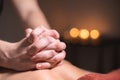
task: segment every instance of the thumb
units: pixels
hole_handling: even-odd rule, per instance
[[[31,35],[31,34],[33,30],[31,28],[27,28],[25,31],[28,42],[32,43],[33,40],[31,39],[33,39]]]
[[[32,31],[32,29],[31,28],[27,28],[25,31],[26,35],[26,37],[29,37]]]

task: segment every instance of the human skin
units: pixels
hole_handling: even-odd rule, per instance
[[[0,62],[1,62],[0,66],[16,70],[28,70],[33,68],[42,69],[47,68],[51,68],[57,65],[60,61],[64,59],[65,55],[65,50],[64,52],[65,44],[60,41],[59,40],[59,35],[56,30],[48,29],[49,28],[50,28],[41,10],[38,5],[37,0],[10,0],[13,2],[14,6],[20,17],[22,22],[26,25],[24,25],[26,28],[30,28],[34,31],[32,31],[29,39],[26,38],[28,38],[29,35],[27,33],[26,37],[19,41],[14,43],[11,43],[6,41],[0,40],[0,53],[2,53],[0,57]],[[46,37],[43,36],[39,39],[38,40],[36,35],[39,35],[40,33],[40,31],[35,29],[42,26],[42,27],[46,27],[46,31],[49,31],[47,32],[46,33]],[[29,57],[29,56],[25,54],[28,54],[32,52],[36,52],[37,57],[36,58],[34,54],[34,56],[30,58]],[[21,65],[20,68],[16,66],[12,65],[15,64]],[[44,46],[46,50],[41,51],[40,49],[44,48]],[[60,45],[64,45],[64,47],[61,47],[61,50],[58,46],[62,46]],[[46,44],[42,45],[40,44],[44,42]],[[27,30],[27,32],[30,32],[32,30]],[[29,43],[30,42],[31,42],[32,46],[28,46],[31,44]],[[27,67],[24,67],[24,66],[26,63]],[[51,34],[54,33],[55,33],[55,35]],[[46,47],[48,44],[48,48]],[[27,39],[29,41],[28,43]],[[56,47],[51,47],[54,46]],[[18,53],[20,54],[15,54]],[[50,31],[50,35],[49,33]],[[57,46],[55,46],[56,44]],[[54,39],[56,40],[53,40]],[[52,45],[49,45],[50,44]],[[28,52],[25,52],[26,51]],[[57,54],[59,55],[56,55]],[[21,64],[18,64],[19,63]]]
[[[59,63],[57,62],[59,62],[64,59],[65,55],[64,51],[65,47],[65,44],[59,41],[56,33],[54,31],[50,30],[42,32],[42,30],[45,30],[41,28],[36,28],[36,29],[32,31],[33,30],[28,29],[27,31],[26,29],[26,37],[24,38],[20,41],[15,43],[11,43],[4,41],[0,41],[0,64],[1,62],[0,66],[7,68],[16,70],[21,71],[33,69],[35,68],[40,69],[49,68],[53,67]],[[35,33],[38,31],[40,33]],[[62,52],[57,52],[57,51],[61,51]],[[59,48],[57,47],[58,45],[59,47]],[[59,57],[56,57],[57,56]]]
[[[85,75],[88,74],[92,73],[93,72],[86,71],[78,68],[74,66],[68,62],[66,61],[62,61],[64,62],[60,65],[51,69],[38,70],[30,71],[23,72],[19,72],[8,70],[3,70],[2,68],[2,71],[0,73],[0,80],[76,80]]]
[[[21,21],[24,25],[24,28],[28,28],[35,29],[35,28],[43,26],[44,27],[49,30],[51,28],[48,23],[39,5],[37,0],[9,0],[13,3],[13,7],[16,9],[16,13],[17,11],[19,18],[20,16]],[[53,66],[54,65],[52,65],[48,63],[46,65],[46,61],[44,65],[47,66],[43,68],[49,68]],[[51,37],[55,38],[55,36],[53,36]]]
[[[27,60],[26,60],[26,57],[29,57],[27,56],[26,55],[23,57],[23,55],[22,56],[23,61],[22,60],[20,60],[20,57],[19,56],[21,56],[21,55],[18,56],[18,55],[15,56],[16,53],[22,53],[22,54],[25,54],[26,49],[28,49],[28,46],[22,45],[24,42],[26,42],[26,38],[22,39],[22,40],[14,43],[11,43],[6,41],[0,40],[0,51],[1,53],[5,53],[8,54],[8,53],[15,53],[14,55],[14,60],[13,57],[12,57],[12,61],[11,61],[11,57],[9,57],[9,55],[2,55],[2,54],[0,54],[0,55],[2,55],[2,58],[0,58],[0,62],[1,62],[0,66],[2,66],[2,67],[11,68],[11,69],[15,69],[15,70],[27,70],[27,69],[30,69],[34,67],[36,67],[37,69],[42,69],[43,68],[44,69],[44,68],[50,68],[56,65],[56,63],[60,62],[60,60],[62,60],[64,58],[65,54],[64,50],[63,51],[58,49],[58,48],[56,48],[57,50],[55,50],[55,47],[51,48],[51,46],[56,45],[57,43],[60,43],[59,39],[56,40],[56,41],[54,41],[55,43],[51,44],[51,46],[48,46],[49,48],[46,48],[46,50],[48,50],[48,51],[42,51],[42,52],[38,52],[39,49],[38,49],[38,46],[40,46],[40,45],[38,45],[37,43],[40,43],[40,41],[42,40],[42,41],[46,41],[46,43],[47,43],[48,37],[42,37],[43,39],[40,40],[40,41],[36,42],[36,38],[35,35],[32,35],[32,36],[34,39],[33,39],[33,43],[35,41],[35,42],[33,46],[34,46],[32,49],[29,50],[33,50],[34,49],[34,47],[37,47],[37,52],[38,52],[38,54],[40,54],[41,53],[45,55],[36,55],[40,57],[38,57],[39,59],[36,59],[34,58],[33,57],[31,58],[34,62],[38,62],[39,64],[36,65],[30,65],[30,64],[35,64],[33,62],[32,63],[30,62],[30,64],[29,64],[30,59],[27,58]],[[25,28],[31,28],[31,29],[36,29],[37,27],[41,27],[41,24],[43,27],[50,28],[46,20],[44,14],[42,12],[39,6],[38,6],[37,0],[11,0],[13,3],[15,8],[16,8],[16,10],[18,12],[19,15],[21,20],[24,23]],[[13,66],[13,67],[9,67],[10,65],[9,64],[7,64],[8,63],[7,61],[10,61],[10,63],[12,64],[12,62],[16,62],[16,64],[18,64],[17,61],[19,62],[19,61],[22,61],[22,62],[21,62],[22,64],[21,65],[24,65],[25,63],[22,63],[23,62],[26,61],[26,62],[28,61],[28,64],[27,65],[28,67],[25,67],[22,69],[22,68],[16,67],[14,65],[11,65],[11,66]],[[46,59],[50,58],[50,55],[48,56],[48,53],[51,53],[52,54],[52,56],[55,56],[55,58],[52,58],[51,60],[50,59],[49,60],[46,60]],[[50,35],[51,37],[49,37],[49,40],[52,40],[52,38],[55,38],[56,39],[55,35],[54,36],[53,35]],[[35,34],[36,34],[36,31],[34,30],[32,33],[32,34],[34,34],[35,31]],[[7,58],[8,60],[5,60],[5,56],[7,56]],[[49,44],[49,41],[48,41],[48,44]],[[58,54],[57,56],[55,54]],[[8,56],[10,59],[8,59]],[[62,45],[63,43],[61,43]],[[13,56],[13,54],[11,56]],[[42,56],[42,58],[40,56]],[[49,35],[49,34],[46,34]],[[64,54],[61,54],[64,53]],[[61,46],[59,45],[59,46]],[[40,49],[42,49],[40,48]],[[61,56],[61,55],[63,55]],[[34,57],[36,57],[34,56]],[[45,56],[43,57],[43,56]],[[46,57],[47,56],[47,58]],[[15,59],[16,58],[16,60]],[[49,30],[48,30],[49,31]],[[44,39],[44,40],[43,40]],[[47,45],[47,44],[46,44]],[[45,47],[45,46],[44,46]],[[36,52],[36,51],[35,51]],[[59,54],[58,53],[59,53]],[[54,54],[54,55],[53,54]],[[17,56],[17,57],[16,57]],[[62,56],[63,56],[63,57]],[[25,57],[25,58],[24,58]],[[3,59],[4,58],[4,59]],[[4,64],[3,64],[4,63]],[[20,64],[19,64],[20,65]],[[29,65],[30,65],[30,66]],[[41,66],[42,65],[42,66]]]
[[[37,27],[42,25],[47,28],[51,28],[48,23],[45,17],[45,16],[42,11],[39,5],[37,0],[11,0],[11,2],[12,2],[14,6],[13,6],[16,10],[18,14],[18,17],[19,15],[22,22],[23,23],[24,23],[25,28],[32,28],[33,29]]]

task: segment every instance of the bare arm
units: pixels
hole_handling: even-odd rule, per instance
[[[4,44],[6,43],[0,42],[0,44],[2,44],[4,45],[0,45],[0,58],[0,63],[4,60],[6,63],[5,65],[1,65],[0,66],[16,70],[27,70],[35,68],[37,64],[35,65],[36,62],[41,62],[37,68],[37,69],[50,68],[55,66],[59,62],[63,60],[65,56],[65,50],[64,52],[65,46],[65,44],[60,42],[58,39],[59,38],[59,34],[54,30],[51,29],[47,30],[48,29],[42,27],[39,29],[35,28],[42,25],[48,28],[49,28],[49,26],[45,18],[45,17],[42,12],[38,5],[37,0],[11,0],[13,3],[20,16],[24,24],[25,22],[25,27],[28,28],[26,27],[32,28],[30,32],[29,31],[30,36],[33,40],[33,41],[29,43],[28,38],[28,37],[23,38],[21,41],[16,42],[16,45],[13,45],[11,48],[11,44],[8,48],[9,43],[5,46]],[[28,61],[29,61],[28,65],[24,67],[23,65],[24,64],[18,64],[21,62],[16,62],[17,61],[21,61],[23,63],[22,61]],[[32,53],[37,54],[33,56],[35,57],[33,58],[29,57],[31,56],[23,55],[25,54]],[[14,62],[19,65],[19,67],[14,66],[13,62],[14,64]],[[46,47],[48,46],[48,49],[44,49],[41,47]],[[2,55],[1,53],[6,54],[6,55],[1,56]],[[41,42],[41,40],[45,42],[45,44]],[[43,51],[39,50],[41,49],[45,50]],[[45,61],[45,64],[43,64],[43,61]],[[45,38],[46,38],[46,40],[42,40]],[[5,56],[5,59],[2,58]],[[8,61],[10,63],[8,64],[7,63]],[[50,44],[52,45],[49,46],[49,43]],[[6,46],[8,47],[6,50]],[[21,55],[23,56],[21,59]],[[13,64],[13,65],[8,65],[11,64]],[[51,42],[53,41],[53,44]],[[60,45],[57,44],[60,43]],[[63,47],[61,45],[62,43]],[[62,49],[59,48],[62,47]],[[25,62],[24,62],[25,64],[27,63]],[[43,67],[41,66],[42,64],[43,66]],[[42,34],[44,35],[39,35]],[[56,47],[59,46],[61,47]],[[33,32],[32,30],[33,28]],[[42,30],[43,28],[43,32]],[[52,40],[56,40],[54,41]],[[48,44],[46,44],[47,42]],[[37,55],[37,57],[35,56]],[[24,44],[25,43],[27,44]],[[43,46],[44,45],[46,46]],[[59,49],[61,50],[58,50]],[[49,54],[50,53],[52,54]],[[18,59],[20,60],[17,60]],[[11,60],[13,61],[10,61]]]
[[[35,28],[41,25],[45,26],[45,27],[49,28],[49,24],[48,24],[44,15],[41,9],[40,10],[40,6],[38,4],[37,0],[12,0],[13,3],[15,8],[16,8],[17,11],[21,19],[25,25],[26,29],[27,28],[29,27],[34,29]]]
[[[0,66],[3,66],[5,62],[4,59],[5,59],[7,55],[6,54],[8,53],[9,49],[13,49],[13,47],[10,47],[13,45],[11,43],[6,41],[0,40]]]

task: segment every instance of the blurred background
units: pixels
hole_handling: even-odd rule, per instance
[[[71,62],[75,65],[81,68],[92,71],[98,72],[105,73],[118,68],[120,67],[120,5],[119,0],[38,0],[39,4],[45,15],[51,27],[59,32],[61,36],[61,40],[65,42],[66,42],[67,46],[66,53],[67,51],[67,55],[66,59]],[[1,16],[0,17],[0,38],[7,41],[14,42],[20,40],[23,36],[24,33],[22,25],[23,26],[12,5],[9,1],[10,0],[4,0],[4,8]]]

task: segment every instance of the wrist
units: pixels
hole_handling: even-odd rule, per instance
[[[11,48],[13,48],[12,43],[5,41],[0,40],[0,66],[3,67],[6,63],[6,62],[9,57],[10,50],[14,50]]]
[[[4,57],[3,53],[4,55],[3,51],[0,50],[0,66],[1,68],[4,64],[5,62]]]
[[[5,60],[5,52],[6,54],[5,49],[5,45],[6,45],[5,41],[0,40],[0,66],[2,67],[4,65],[5,61],[4,58]]]

